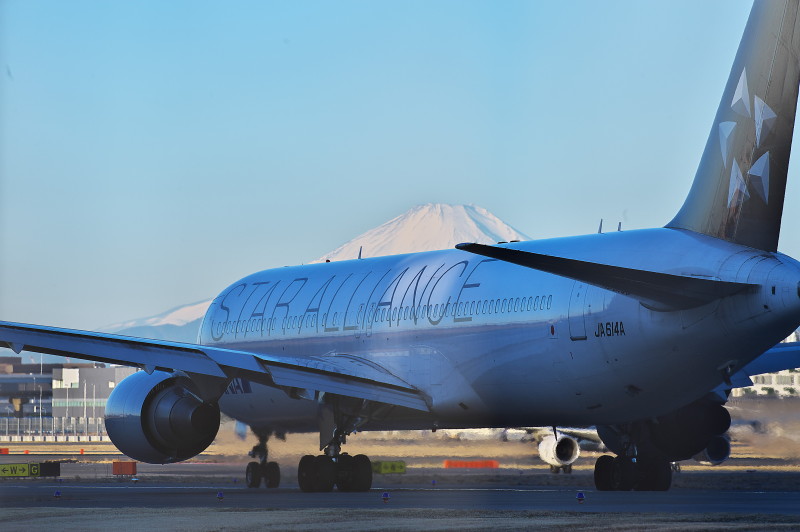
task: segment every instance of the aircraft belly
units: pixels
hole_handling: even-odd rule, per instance
[[[309,432],[318,430],[317,419],[317,405],[313,401],[289,398],[282,390],[248,381],[243,383],[241,379],[236,379],[219,401],[220,408],[223,413],[237,420],[256,427],[266,427],[283,432]]]

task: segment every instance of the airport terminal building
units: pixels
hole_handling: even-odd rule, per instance
[[[129,375],[135,372],[135,368],[117,366],[111,367],[95,363],[66,363],[62,364],[24,363],[22,357],[0,357],[0,439],[7,441],[102,441],[106,440],[104,420],[106,402],[115,385]]]

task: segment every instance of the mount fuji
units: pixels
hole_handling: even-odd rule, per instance
[[[530,240],[529,237],[508,225],[484,208],[473,205],[455,205],[431,203],[417,206],[377,227],[366,232],[347,242],[314,262],[321,262],[327,259],[333,261],[354,259],[358,257],[360,250],[362,258],[445,249],[452,249],[457,243],[470,242],[493,244],[499,241]]]
[[[501,241],[530,240],[528,236],[508,225],[484,208],[473,205],[457,205],[431,203],[417,206],[379,226],[366,232],[347,242],[313,262],[346,260],[358,258],[359,252],[363,258],[444,249],[452,249],[457,243],[468,242],[491,244]],[[203,317],[212,300],[211,299],[177,307],[155,316],[132,320],[103,327],[101,331],[145,338],[192,343],[196,342]]]

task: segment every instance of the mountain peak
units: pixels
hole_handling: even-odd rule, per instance
[[[499,241],[526,240],[530,238],[502,221],[486,209],[475,205],[454,205],[442,203],[429,203],[416,206],[381,225],[362,234],[315,261],[320,262],[327,260],[346,260],[358,258],[360,248],[363,258],[453,248],[457,243],[470,242],[493,244]]]
[[[499,241],[526,240],[531,239],[505,223],[484,208],[474,205],[454,205],[439,203],[429,203],[417,206],[348,242],[316,261],[356,259],[359,254],[359,249],[363,247],[362,257],[369,257],[453,248],[457,243],[468,242],[491,244]],[[150,338],[184,342],[195,342],[200,325],[211,300],[207,300],[174,308],[159,315],[133,320],[104,327],[100,331]]]

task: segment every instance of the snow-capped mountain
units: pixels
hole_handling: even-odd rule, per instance
[[[417,206],[379,226],[353,239],[320,258],[316,262],[354,259],[358,257],[360,248],[363,258],[405,253],[453,248],[457,243],[468,242],[491,244],[501,241],[526,240],[530,238],[502,221],[484,208],[473,205],[430,204]],[[155,316],[133,320],[104,327],[102,331],[147,338],[195,343],[202,320],[211,302],[211,299],[175,308]]]
[[[364,258],[397,254],[436,250],[453,248],[457,243],[468,242],[491,244],[501,241],[522,240],[530,240],[529,237],[508,225],[484,208],[474,205],[455,205],[431,203],[417,206],[377,227],[366,232],[353,239],[320,258],[316,262],[354,259],[358,257],[360,248]]]
[[[155,316],[128,321],[107,326],[102,328],[103,332],[115,333],[132,336],[172,341],[195,343],[197,339],[197,335],[203,318],[212,300],[207,300],[177,307]]]

